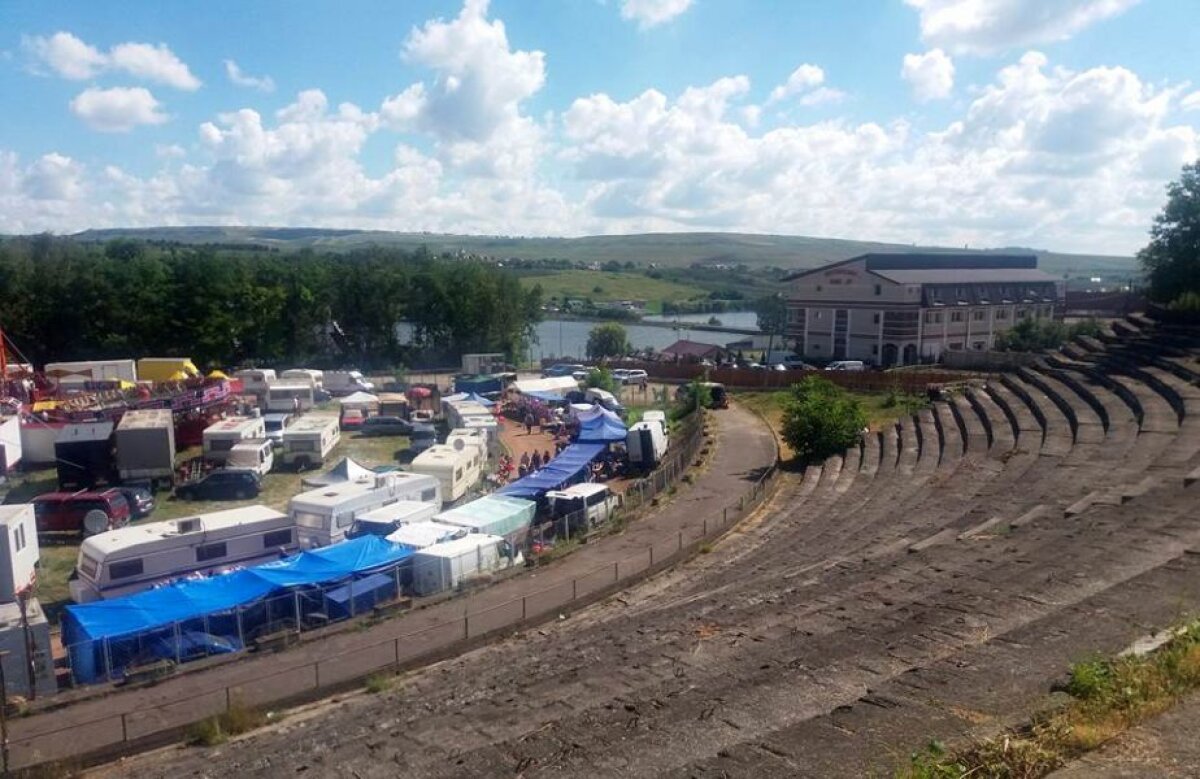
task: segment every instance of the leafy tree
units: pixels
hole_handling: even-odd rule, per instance
[[[589,333],[587,348],[588,357],[592,359],[599,359],[607,357],[618,357],[627,354],[630,350],[627,333],[623,326],[614,322],[607,322],[593,327]]]
[[[762,332],[777,335],[781,335],[786,332],[787,320],[787,306],[786,299],[779,295],[771,295],[757,299],[752,306],[757,316],[757,324]]]
[[[1151,230],[1151,242],[1139,252],[1138,257],[1149,281],[1149,294],[1152,299],[1168,304],[1189,292],[1200,293],[1200,161],[1184,166],[1180,180],[1168,185],[1168,201],[1155,220]]]
[[[607,391],[615,395],[619,394],[620,388],[609,369],[602,367],[591,369],[588,374],[586,381],[588,387]]]
[[[1100,331],[1098,323],[1092,319],[1083,320],[1069,325],[1053,320],[1024,319],[1008,330],[996,335],[995,348],[1000,351],[1029,352],[1058,348],[1067,341],[1080,335],[1096,336]]]
[[[817,461],[844,451],[855,444],[867,422],[866,415],[857,399],[828,380],[817,376],[809,376],[791,387],[791,396],[784,405],[781,435],[801,460]]]

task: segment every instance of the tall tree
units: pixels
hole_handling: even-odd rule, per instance
[[[1168,201],[1151,227],[1151,242],[1139,252],[1138,257],[1149,281],[1149,294],[1152,299],[1168,304],[1188,293],[1200,293],[1200,161],[1184,166],[1179,180],[1168,185]]]
[[[817,376],[809,376],[792,387],[791,396],[784,407],[781,434],[800,459],[809,462],[821,460],[844,451],[855,444],[867,422],[867,417],[857,399],[828,380]]]
[[[587,348],[588,357],[592,359],[601,359],[607,357],[619,357],[628,353],[630,348],[625,327],[612,321],[594,326],[589,333]]]

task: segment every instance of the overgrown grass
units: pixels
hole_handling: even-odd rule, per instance
[[[373,674],[367,677],[364,684],[365,690],[371,694],[377,694],[385,692],[393,688],[397,682],[397,677],[393,674],[384,672]]]
[[[1140,656],[1093,657],[1073,665],[1065,690],[1072,697],[1066,705],[1038,717],[1024,727],[950,751],[935,741],[911,756],[909,763],[895,772],[896,779],[948,779],[996,777],[1032,779],[1043,776],[1107,742],[1128,729],[1176,704],[1181,698],[1200,687],[1200,623],[1194,623],[1152,653]]]
[[[261,711],[235,703],[228,711],[196,723],[187,729],[187,743],[198,746],[215,746],[226,742],[230,738],[257,729],[266,723],[267,717]]]

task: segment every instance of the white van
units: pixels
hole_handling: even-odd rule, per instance
[[[246,441],[266,438],[266,429],[264,420],[260,417],[239,417],[235,416],[219,420],[205,429],[202,434],[202,449],[204,458],[222,463],[226,462],[230,451],[236,444]]]
[[[596,388],[588,388],[584,393],[584,397],[587,402],[593,404],[598,404],[603,408],[614,413],[621,415],[626,411],[619,401],[612,393],[602,389]]]
[[[275,370],[270,369],[245,369],[234,372],[233,378],[241,380],[244,393],[259,395],[266,393],[271,384],[275,382],[277,378]]]
[[[291,412],[297,410],[303,411],[311,409],[314,404],[314,389],[309,383],[291,381],[272,384],[266,391],[265,408],[267,412]]]
[[[282,432],[282,449],[280,460],[283,466],[293,466],[300,470],[320,466],[340,441],[340,428],[338,418],[331,416],[307,416],[299,418]]]
[[[289,369],[283,371],[280,375],[280,379],[290,382],[308,383],[314,390],[319,390],[323,389],[323,383],[324,375],[323,371],[314,369]]]
[[[225,460],[225,469],[238,470],[252,470],[260,476],[264,476],[271,471],[274,465],[274,454],[273,443],[269,438],[242,441],[234,445],[229,451]]]
[[[77,560],[76,575],[69,583],[72,601],[82,603],[130,594],[182,576],[215,573],[234,566],[248,566],[277,559],[298,550],[295,524],[287,515],[264,506],[256,505],[192,516],[168,521],[129,526],[91,536],[81,544]]]
[[[629,463],[647,471],[652,470],[656,467],[666,453],[668,446],[668,439],[664,428],[658,420],[643,420],[629,427],[626,440],[626,446]]]
[[[607,521],[620,506],[621,499],[605,485],[594,483],[583,483],[570,486],[562,490],[547,491],[545,496],[552,518],[558,520],[584,511],[589,526],[596,526]],[[573,522],[573,527],[580,527]]]
[[[841,360],[829,363],[824,369],[828,371],[864,371],[866,367],[864,362],[860,360]]]
[[[356,369],[346,371],[326,371],[323,375],[323,389],[332,395],[339,396],[347,395],[360,391],[371,393],[375,388],[373,383],[365,379],[362,373]]]
[[[477,485],[483,475],[484,457],[475,446],[465,446],[459,447],[442,444],[429,447],[412,460],[410,467],[412,473],[423,474],[436,478],[441,484],[442,500],[447,503],[452,503],[461,498]]]
[[[372,474],[359,479],[317,488],[297,495],[289,503],[289,512],[296,524],[301,545],[305,548],[323,547],[344,541],[360,515],[402,501],[415,501],[441,506],[441,492],[438,480],[432,476],[403,472],[391,472],[380,474]]]

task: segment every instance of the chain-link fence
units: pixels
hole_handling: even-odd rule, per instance
[[[99,752],[118,753],[129,744],[170,737],[184,727],[238,707],[259,707],[316,698],[324,692],[379,672],[401,670],[464,648],[494,633],[503,632],[579,608],[690,555],[719,536],[761,503],[778,473],[773,466],[757,477],[737,499],[676,531],[656,539],[632,555],[609,561],[519,597],[473,610],[468,599],[460,617],[434,622],[414,631],[406,619],[386,620],[361,634],[361,639],[320,660],[289,661],[287,654],[279,655],[276,670],[237,684],[217,684],[205,690],[123,711],[116,704],[104,715],[89,719],[73,716],[70,708],[17,720],[10,724],[10,767],[17,768]],[[378,613],[415,585],[398,568],[370,574],[381,578],[368,583],[365,577],[338,594],[329,588],[311,593],[292,593],[221,616],[208,615],[203,628],[269,648],[271,642],[309,627],[322,627],[334,602],[346,619]],[[634,485],[616,517],[585,531],[589,534],[609,532],[614,522],[672,487],[706,441],[699,420],[677,434],[680,444],[658,472]],[[473,575],[472,568],[487,568],[487,551],[427,562],[413,561],[412,576],[417,577],[423,565],[436,566],[449,591]],[[190,624],[171,626],[166,637],[182,650],[191,645],[184,639]],[[262,608],[261,628],[254,638],[247,633],[247,609]],[[505,559],[503,545],[488,559],[499,569],[515,562],[516,546],[508,546],[514,557]],[[113,646],[108,645],[106,663],[113,667]],[[170,697],[165,687],[167,681],[156,698]]]

